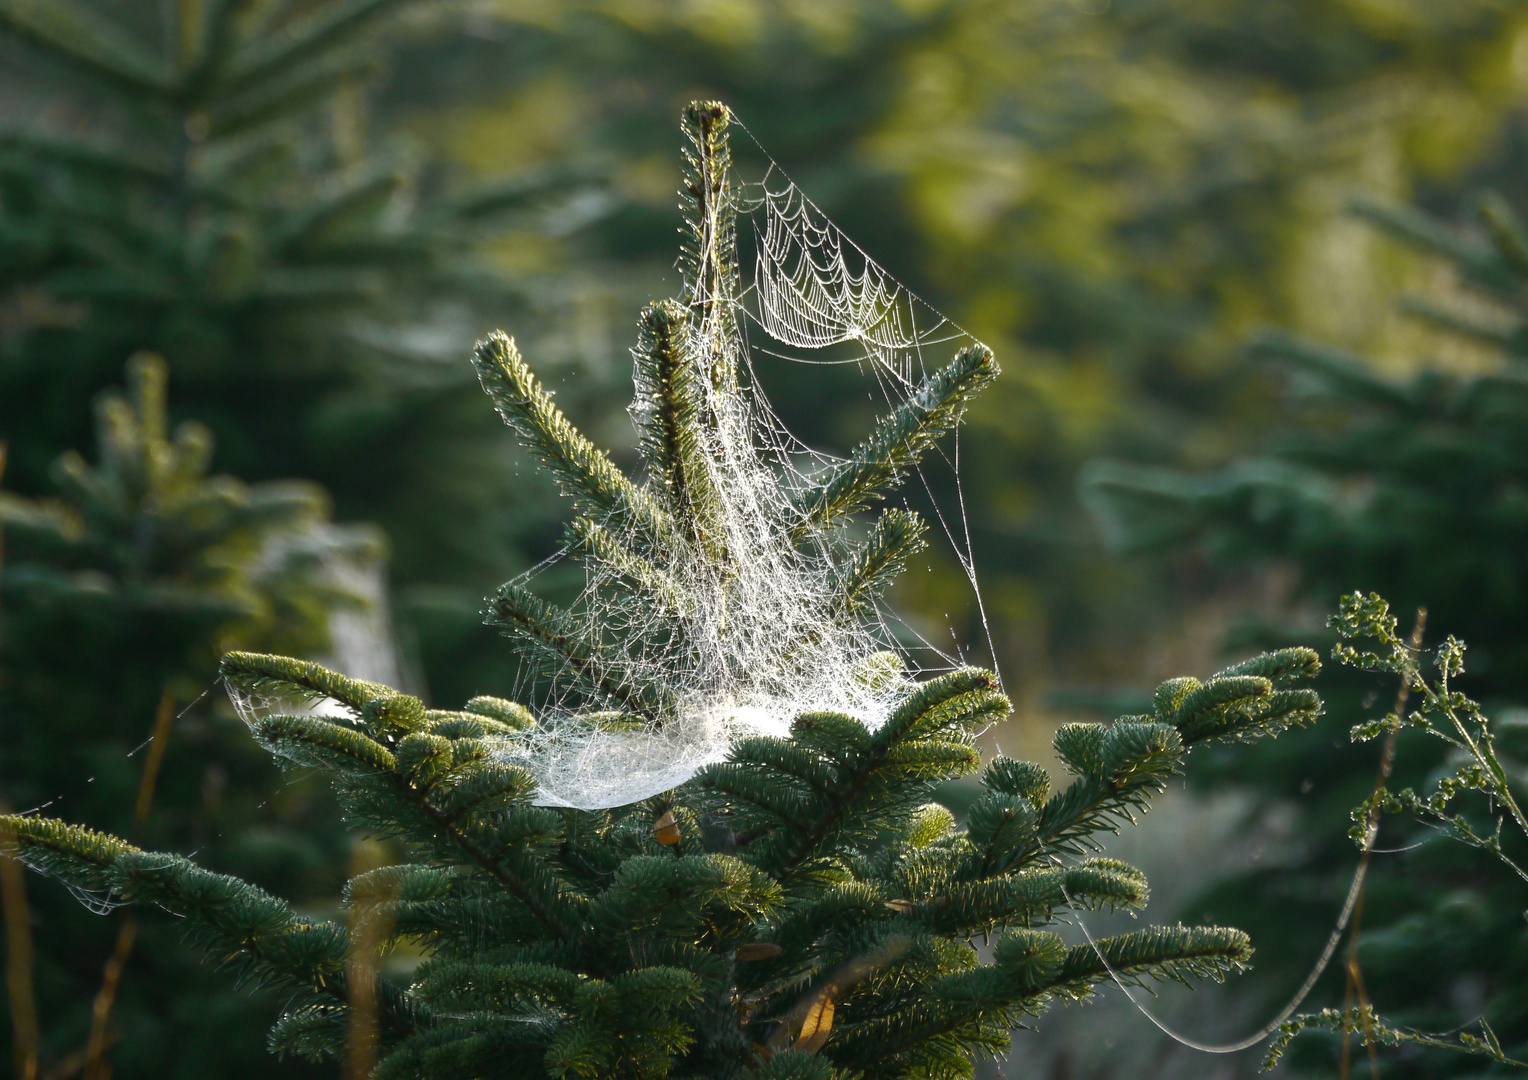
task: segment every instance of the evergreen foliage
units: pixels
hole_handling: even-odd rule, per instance
[[[1478,200],[1481,229],[1459,230],[1417,211],[1361,205],[1357,211],[1405,243],[1447,260],[1474,302],[1408,301],[1405,308],[1445,331],[1499,352],[1499,363],[1484,374],[1461,375],[1429,366],[1404,379],[1382,376],[1360,357],[1282,333],[1266,333],[1251,344],[1251,354],[1290,370],[1299,411],[1265,453],[1202,476],[1106,461],[1093,466],[1083,490],[1106,534],[1117,547],[1145,553],[1193,543],[1227,568],[1288,560],[1301,569],[1300,594],[1326,607],[1352,587],[1389,597],[1402,612],[1426,606],[1429,624],[1470,642],[1477,659],[1459,685],[1499,718],[1493,729],[1507,761],[1528,757],[1521,718],[1528,653],[1521,612],[1528,585],[1528,521],[1521,496],[1528,478],[1528,373],[1524,343],[1525,234],[1505,201],[1488,195]],[[1528,1058],[1528,998],[1519,974],[1527,940],[1520,881],[1503,865],[1480,864],[1445,838],[1458,833],[1434,815],[1424,823],[1443,830],[1387,828],[1382,844],[1404,852],[1381,857],[1371,876],[1358,955],[1376,1012],[1408,1031],[1445,1031],[1483,1016],[1509,1057]],[[1342,748],[1348,727],[1369,733],[1378,721],[1352,722],[1384,696],[1352,676],[1328,689],[1332,718],[1309,734],[1283,740],[1253,768],[1228,758],[1206,774],[1300,806],[1300,829],[1312,842],[1296,866],[1262,870],[1222,884],[1198,903],[1288,941],[1290,955],[1313,955],[1320,947],[1317,910],[1332,911],[1350,858],[1339,822],[1369,794],[1373,755]],[[1394,790],[1421,789],[1454,772],[1453,752],[1406,729],[1399,734]],[[1468,1074],[1476,1065],[1433,1052],[1393,1059],[1392,1076]],[[1294,1047],[1292,1065],[1331,1068],[1314,1044]],[[1260,644],[1284,640],[1298,632],[1271,627],[1253,632]],[[1305,897],[1329,896],[1320,909]],[[1302,975],[1290,961],[1290,983]]]
[[[0,491],[0,527],[6,547],[0,573],[0,792],[11,807],[57,806],[78,819],[167,845],[199,848],[204,858],[270,877],[294,889],[310,889],[313,868],[342,855],[347,844],[337,822],[317,822],[308,832],[266,825],[252,851],[230,822],[257,818],[239,791],[223,806],[222,788],[230,782],[253,792],[268,769],[226,722],[202,708],[175,715],[205,696],[221,652],[234,645],[319,652],[328,646],[328,615],[339,607],[366,603],[334,585],[332,562],[381,558],[379,541],[367,531],[329,525],[327,496],[312,483],[246,483],[209,472],[214,440],[205,426],[188,421],[169,431],[165,362],[145,353],[128,364],[129,394],[105,394],[96,405],[99,461],[93,465],[71,450],[54,463],[57,496],[36,500]],[[203,1066],[236,1068],[240,1029],[255,1035],[266,1002],[183,984],[198,973],[195,955],[168,926],[145,927],[134,964],[108,998],[112,1035],[134,1060],[120,1074],[135,1077],[199,1055]],[[78,1054],[101,1023],[91,1020],[106,958],[125,946],[117,921],[91,917],[48,890],[33,896],[37,1000],[45,1068]],[[210,1029],[221,1025],[221,1053],[209,1043]]]
[[[234,646],[321,656],[327,610],[342,601],[319,562],[361,556],[374,568],[383,548],[370,533],[309,529],[327,521],[330,496],[314,484],[270,483],[272,477],[314,477],[333,495],[339,517],[384,523],[393,569],[404,582],[440,581],[473,632],[482,567],[513,561],[512,461],[493,451],[502,438],[465,371],[432,360],[472,339],[468,306],[511,299],[474,256],[474,245],[501,232],[502,213],[536,198],[535,184],[487,186],[447,199],[429,161],[371,130],[367,97],[398,28],[435,26],[453,4],[412,0],[187,0],[177,4],[0,0],[0,435],[9,445],[4,514],[10,556],[0,588],[0,794],[14,809],[40,806],[152,846],[184,851],[309,904],[336,903],[352,843],[320,783],[275,786],[270,764],[226,712],[205,702],[178,716],[213,683],[218,655]],[[118,1077],[264,1074],[260,1045],[273,1000],[238,993],[203,968],[172,927],[146,923],[120,979],[108,1028]],[[93,1027],[92,1004],[127,920],[89,918],[55,885],[32,889],[43,1070],[77,1068]],[[60,456],[90,440],[90,400],[119,382],[123,359],[142,351],[159,355],[173,378],[175,414],[201,420],[172,440],[154,365],[138,374],[150,430],[134,433],[121,403],[107,405],[99,471]],[[474,651],[457,635],[437,684],[467,679]],[[172,731],[130,758],[161,717]],[[100,1080],[101,1053],[85,1069]]]
[[[467,373],[441,361],[473,340],[476,307],[516,305],[520,299],[478,256],[543,190],[531,180],[455,191],[436,164],[374,122],[367,98],[400,31],[438,28],[459,7],[445,0],[189,1],[167,4],[0,0],[0,64],[9,70],[0,145],[0,426],[11,445],[10,486],[28,494],[44,491],[50,460],[89,435],[79,407],[112,382],[124,358],[143,349],[166,357],[181,406],[216,432],[220,467],[252,480],[300,476],[328,489],[342,519],[371,521],[387,530],[400,582],[459,588],[517,559],[513,462],[495,451],[501,437]],[[459,597],[470,627],[475,621],[476,585]],[[471,676],[447,669],[445,682]]]
[[[291,1004],[272,1032],[273,1049],[306,1056],[345,1053],[383,1077],[967,1077],[973,1053],[1000,1054],[1014,1025],[1056,1003],[1085,998],[1103,981],[1218,978],[1247,964],[1252,948],[1242,932],[1218,927],[1155,927],[1070,947],[1050,927],[1072,910],[1143,907],[1148,886],[1137,869],[1088,854],[1098,833],[1134,819],[1198,744],[1266,736],[1315,719],[1321,702],[1301,683],[1320,667],[1310,650],[1290,648],[1200,681],[1180,678],[1160,688],[1151,713],[1059,731],[1056,748],[1073,779],[1055,792],[1040,767],[999,757],[981,768],[973,736],[1009,710],[992,673],[963,667],[911,687],[880,728],[843,713],[805,711],[786,737],[752,736],[684,786],[638,803],[594,812],[536,806],[536,777],[516,759],[517,733],[554,721],[512,701],[477,697],[458,711],[427,708],[418,698],[297,660],[239,651],[225,656],[221,669],[259,743],[288,765],[327,773],[351,823],[399,842],[408,861],[353,878],[346,893],[350,927],[303,917],[262,889],[82,827],[29,815],[0,818],[16,856],[78,889],[117,902],[148,901],[185,917],[212,956],[254,982],[283,987]],[[637,379],[657,396],[638,413],[649,475],[641,483],[622,474],[557,411],[502,334],[480,343],[475,362],[494,403],[582,509],[630,516],[648,542],[611,557],[597,539],[580,547],[585,560],[622,572],[634,597],[655,607],[671,601],[656,583],[678,547],[713,559],[725,593],[728,552],[706,528],[713,414],[685,400],[695,378],[735,395],[736,366],[712,352],[691,353],[698,370],[678,372],[662,343],[733,288],[724,157],[726,109],[701,103],[684,114],[694,145],[688,229],[702,240],[689,255],[685,297],[645,313]],[[846,465],[821,477],[802,503],[822,525],[883,491],[994,369],[989,351],[977,346],[932,379],[921,410],[891,417]],[[612,707],[672,718],[645,686],[623,683],[599,642],[571,640],[555,610],[515,585],[491,599],[489,619],[550,663],[547,674],[589,711],[555,723],[625,723]],[[836,612],[854,618],[866,580],[894,563],[916,530],[894,515],[846,569]],[[982,791],[964,828],[928,797],[936,782],[980,771]],[[408,975],[380,973],[376,953],[408,943],[426,956]],[[322,698],[338,705],[321,714],[289,706]],[[866,679],[897,666],[884,654],[867,666]],[[573,538],[600,536],[591,515]]]
[[[385,1076],[968,1076],[971,1052],[1001,1053],[1012,1025],[1054,1003],[1081,999],[1108,979],[1219,977],[1244,965],[1252,951],[1244,934],[1224,928],[1155,927],[1072,947],[1046,928],[1068,909],[1142,908],[1148,889],[1140,872],[1115,860],[1083,857],[1095,833],[1132,818],[1178,769],[1198,730],[1236,737],[1307,721],[1319,708],[1310,690],[1276,689],[1315,670],[1315,658],[1304,650],[1269,659],[1272,678],[1224,673],[1201,686],[1188,679],[1164,686],[1157,714],[1064,729],[1056,746],[1076,778],[1052,796],[1043,770],[1000,757],[982,769],[983,791],[964,830],[927,797],[934,783],[979,767],[970,735],[1008,707],[987,673],[964,669],[925,683],[878,733],[841,714],[805,714],[789,738],[742,741],[729,761],[669,795],[609,812],[555,811],[533,806],[534,779],[492,752],[515,708],[501,701],[472,701],[463,712],[425,709],[416,699],[296,661],[239,652],[224,658],[224,678],[249,694],[337,699],[348,720],[276,713],[254,721],[255,738],[289,764],[329,772],[351,821],[406,842],[414,860],[352,880],[348,893],[352,927],[362,916],[386,921],[388,942],[422,945],[429,957],[404,986],[383,982],[375,996]],[[274,1049],[305,1054],[343,1051],[355,987],[342,927],[299,917],[264,890],[89,830],[34,816],[3,819],[23,860],[83,891],[119,902],[151,902],[188,919],[206,949],[246,978],[290,992],[293,1002],[271,1035]],[[993,962],[981,963],[974,938],[993,940]]]
[[[87,620],[117,626],[110,638],[163,636],[172,644],[162,650],[179,670],[209,669],[223,640],[263,641],[308,654],[326,647],[326,613],[342,596],[316,573],[345,537],[328,524],[329,504],[323,490],[307,482],[268,482],[249,486],[228,476],[208,476],[214,441],[205,425],[188,421],[168,431],[166,365],[160,357],[142,353],[129,363],[130,396],[107,394],[96,405],[99,464],[92,466],[73,450],[58,458],[51,472],[59,495],[38,501],[0,491],[0,523],[8,542],[3,580],[10,649],[32,649],[73,633],[101,642],[103,634],[79,629]],[[16,656],[13,671],[30,675],[52,666],[48,658],[30,652]],[[376,558],[375,540],[357,531],[352,540]],[[182,697],[201,689],[190,682],[174,687]],[[46,625],[49,619],[71,628],[67,631]],[[144,643],[145,653],[161,652],[155,644]]]

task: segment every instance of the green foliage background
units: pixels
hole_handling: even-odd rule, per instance
[[[1522,78],[1512,59],[1524,17],[1511,5],[1116,3],[1095,16],[1070,3],[498,4],[507,22],[480,24],[480,42],[421,52],[409,66],[452,69],[475,100],[437,123],[435,113],[410,112],[442,154],[472,173],[541,168],[586,154],[610,160],[612,210],[576,244],[591,311],[579,335],[609,341],[604,365],[583,350],[578,377],[624,387],[626,345],[615,282],[656,296],[672,233],[675,169],[666,154],[675,105],[701,92],[728,101],[768,150],[849,233],[927,299],[1019,364],[974,415],[968,476],[973,525],[1009,673],[1045,681],[1059,669],[1088,680],[1111,668],[1130,678],[1142,619],[1170,625],[1211,586],[1188,567],[1177,581],[1107,563],[1072,494],[1077,465],[1101,451],[1193,464],[1223,460],[1252,443],[1273,412],[1272,381],[1244,365],[1236,349],[1251,330],[1270,322],[1405,361],[1421,335],[1392,314],[1392,290],[1427,273],[1420,262],[1381,244],[1344,212],[1355,193],[1402,202],[1418,191],[1441,198],[1468,169],[1509,171]],[[834,448],[852,445],[868,420],[851,373],[785,366],[763,376],[791,426]],[[958,575],[946,564],[909,603],[944,612]],[[523,249],[503,250],[504,265],[538,265]]]
[[[217,436],[216,468],[252,481],[302,476],[327,486],[340,520],[380,523],[392,543],[395,610],[410,688],[447,704],[510,689],[515,673],[479,617],[482,594],[558,546],[556,498],[479,406],[462,357],[475,334],[513,320],[526,354],[560,392],[558,402],[596,442],[635,452],[628,420],[630,311],[674,289],[674,114],[691,98],[721,98],[824,209],[885,266],[995,349],[1006,373],[968,418],[965,493],[1000,666],[1020,709],[1011,741],[1057,724],[1056,689],[1136,688],[1207,663],[1236,614],[1282,606],[1291,552],[1213,566],[1195,549],[1124,562],[1106,552],[1074,493],[1078,469],[1097,454],[1192,469],[1220,466],[1257,446],[1280,416],[1281,377],[1247,362],[1239,346],[1266,323],[1354,350],[1375,370],[1403,375],[1422,363],[1473,374],[1500,362],[1486,349],[1397,316],[1390,301],[1406,289],[1453,295],[1454,282],[1423,255],[1385,240],[1345,212],[1355,195],[1453,213],[1481,182],[1521,194],[1528,13],[1512,2],[1396,0],[971,0],[493,0],[457,6],[399,2],[369,34],[362,68],[287,133],[299,152],[280,189],[284,212],[316,204],[327,180],[401,177],[392,191],[425,245],[344,257],[389,279],[357,305],[269,309],[211,296],[201,263],[177,264],[164,301],[91,296],[81,323],[78,266],[7,232],[0,247],[0,437],[11,443],[6,488],[29,497],[48,492],[47,466],[63,450],[90,446],[90,404],[136,348],[159,349],[170,361],[173,415],[205,421]],[[0,33],[0,90],[7,130],[78,140],[134,130],[134,148],[183,155],[186,114],[155,112]],[[761,375],[790,427],[828,449],[848,448],[867,430],[871,412],[851,372],[781,365]],[[983,648],[958,567],[936,553],[896,594],[913,616]],[[79,0],[151,41],[197,2]],[[280,22],[325,5],[295,0],[243,6]],[[10,177],[59,186],[6,142]],[[18,189],[6,187],[0,221],[12,221]],[[184,235],[184,251],[228,251]],[[122,215],[120,189],[99,196]]]

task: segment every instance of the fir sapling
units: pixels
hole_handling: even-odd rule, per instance
[[[1320,712],[1315,693],[1298,685],[1320,666],[1305,648],[1265,655],[1209,679],[1165,683],[1150,714],[1062,728],[1055,745],[1072,779],[1055,790],[1039,766],[1000,757],[982,765],[973,739],[1010,709],[992,672],[959,666],[920,679],[876,635],[879,591],[923,540],[913,513],[890,507],[865,531],[847,527],[931,447],[997,370],[990,350],[974,342],[917,385],[849,458],[807,475],[780,476],[758,446],[737,305],[736,191],[727,168],[728,110],[699,102],[682,117],[690,145],[683,297],[643,312],[636,355],[642,477],[630,478],[567,421],[503,334],[482,341],[474,359],[493,404],[575,503],[568,548],[587,566],[589,587],[577,606],[557,609],[516,580],[489,598],[487,618],[527,653],[549,693],[531,705],[482,696],[453,711],[295,659],[233,652],[221,670],[257,740],[289,765],[328,773],[353,825],[397,842],[405,861],[356,877],[347,891],[348,925],[307,917],[254,886],[89,830],[38,817],[5,817],[10,853],[81,890],[122,902],[152,902],[184,917],[219,962],[291,996],[270,1041],[278,1053],[345,1055],[380,1078],[439,1077],[970,1077],[973,1055],[1002,1053],[1015,1024],[1110,980],[1219,978],[1247,965],[1247,935],[1224,927],[1156,927],[1071,946],[1048,927],[1071,910],[1144,907],[1148,885],[1138,869],[1093,854],[1096,838],[1143,811],[1198,743],[1271,736]],[[930,797],[935,783],[978,772],[982,791],[963,827]],[[425,956],[412,970],[356,961],[358,953],[409,942]]]

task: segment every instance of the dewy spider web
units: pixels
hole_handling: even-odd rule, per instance
[[[539,779],[538,803],[592,809],[628,804],[672,788],[726,756],[734,739],[751,734],[785,735],[797,715],[827,709],[854,715],[874,731],[905,695],[915,674],[955,663],[877,606],[861,612],[831,610],[852,530],[808,528],[797,498],[835,460],[813,451],[789,433],[765,400],[754,372],[755,353],[805,362],[858,363],[891,407],[912,398],[926,372],[924,349],[939,346],[928,362],[937,368],[972,337],[936,313],[866,256],[770,160],[763,182],[733,187],[733,211],[751,224],[755,249],[751,287],[736,295],[727,276],[688,284],[695,290],[686,363],[726,366],[738,376],[735,390],[703,378],[706,409],[715,422],[704,429],[704,458],[711,463],[709,486],[720,511],[714,524],[728,557],[722,571],[699,545],[675,544],[658,580],[632,590],[616,559],[586,560],[586,584],[571,613],[579,633],[619,658],[620,679],[670,703],[663,723],[582,711],[574,698],[554,696],[541,710],[541,722],[504,751],[533,769]],[[633,526],[607,518],[594,522],[615,552],[633,548]],[[644,384],[639,363],[633,417],[641,428],[656,388]],[[906,671],[893,652],[910,640],[920,660]],[[955,543],[957,557],[975,584],[967,551]]]
[[[763,219],[763,230],[757,233],[752,315],[762,330],[778,343],[800,349],[821,349],[852,342],[866,350],[858,359],[880,367],[904,385],[910,385],[915,361],[921,364],[922,349],[948,321],[937,315],[933,330],[919,335],[916,324],[918,299],[857,248],[790,182],[773,165],[758,189],[756,204]]]

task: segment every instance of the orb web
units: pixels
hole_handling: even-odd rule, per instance
[[[779,345],[805,350],[821,350],[848,343],[862,344],[865,353],[851,358],[873,362],[905,384],[910,383],[924,346],[933,344],[939,330],[950,325],[854,245],[795,185],[773,168],[755,190],[755,252],[751,315],[762,332]],[[917,324],[918,307],[925,307],[934,325],[920,334]],[[965,335],[958,332],[939,339],[949,341]]]
[[[629,804],[677,787],[707,765],[724,761],[734,740],[750,735],[786,736],[798,715],[821,710],[850,714],[872,731],[881,726],[918,678],[962,662],[923,638],[878,601],[842,611],[839,583],[864,526],[811,523],[800,498],[841,460],[814,450],[787,430],[760,390],[755,360],[859,365],[867,391],[888,409],[919,397],[924,378],[975,339],[929,306],[866,255],[767,156],[763,179],[731,186],[739,236],[751,249],[750,284],[738,290],[729,274],[714,283],[686,282],[693,300],[684,363],[736,373],[736,385],[700,377],[708,424],[700,427],[716,536],[662,538],[663,558],[649,565],[629,553],[656,547],[642,526],[607,516],[590,521],[587,544],[570,546],[517,580],[527,582],[568,557],[583,561],[584,587],[562,617],[576,636],[595,645],[576,673],[555,657],[539,673],[555,687],[590,680],[644,689],[665,705],[661,719],[612,702],[604,709],[582,692],[552,689],[539,704],[537,725],[502,744],[500,756],[531,768],[538,780],[537,804],[593,810]],[[960,497],[957,451],[935,452],[917,471],[924,498],[980,604]],[[650,421],[656,395],[638,362],[632,415],[639,428]],[[954,482],[931,484],[924,470],[944,467]],[[943,507],[938,496],[954,489],[953,506]],[[726,550],[720,565],[707,547]],[[518,690],[532,689],[527,673]]]

